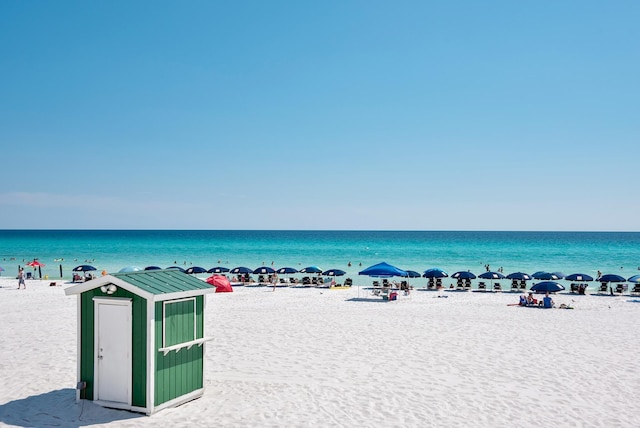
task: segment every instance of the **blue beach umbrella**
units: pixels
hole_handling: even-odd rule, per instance
[[[541,271],[540,271],[533,274],[532,277],[533,278],[537,280],[543,280],[547,281],[552,280],[556,280],[561,279],[554,273],[547,272]]]
[[[142,271],[142,268],[141,268],[137,266],[128,266],[124,267],[117,272],[122,273],[129,273],[133,272]]]
[[[342,270],[338,269],[330,269],[332,270],[327,270],[323,272],[322,273],[323,276],[341,276],[346,274],[346,272]]]
[[[411,270],[407,270],[407,275],[404,277],[409,278],[417,278],[421,277],[421,274],[418,272]]]
[[[247,267],[239,266],[241,267],[236,267],[230,270],[230,273],[235,274],[249,274],[253,273],[253,270]]]
[[[605,282],[613,282],[617,283],[626,282],[625,278],[619,275],[615,274],[607,274],[603,275],[599,278],[596,280],[602,283]]]
[[[515,273],[511,273],[506,276],[507,279],[526,281],[531,280],[531,276],[525,273],[521,272],[513,272]]]
[[[96,268],[90,265],[80,265],[75,267],[71,270],[74,272],[85,272],[98,270]]]
[[[257,268],[251,273],[256,274],[263,274],[261,275],[267,274],[271,274],[275,273],[275,269],[266,266],[262,266],[262,267]]]
[[[506,277],[502,274],[498,272],[494,272],[488,271],[490,272],[483,272],[482,274],[478,275],[479,278],[486,279],[494,280],[497,279],[502,279]]]
[[[589,275],[580,273],[576,273],[568,275],[563,279],[570,281],[575,281],[586,282],[593,281],[593,277]]]
[[[640,275],[636,275],[627,279],[628,282],[635,283],[640,283]]]
[[[168,269],[179,270],[181,272],[185,272],[185,269],[181,268],[183,267],[176,266],[172,266],[167,268]]]
[[[539,293],[547,293],[545,292],[553,293],[564,290],[565,287],[558,283],[554,281],[544,281],[533,285],[530,290]]]
[[[406,271],[398,268],[385,262],[382,262],[375,265],[373,265],[359,272],[359,275],[363,275],[375,277],[385,277],[398,276],[402,277],[407,275]]]
[[[158,266],[148,266],[144,268],[145,271],[154,270],[161,270],[162,268]]]
[[[316,266],[309,266],[300,270],[301,273],[322,273],[322,269]]]
[[[452,278],[459,279],[475,279],[476,275],[469,271],[458,271],[451,275]]]
[[[214,267],[207,270],[208,273],[212,273],[216,274],[229,272],[230,269],[225,267],[219,266],[218,267]]]
[[[207,273],[207,270],[202,267],[198,266],[194,266],[187,268],[185,271],[185,273],[190,274],[196,274]]]
[[[565,276],[564,272],[556,271],[551,273],[556,276],[559,279],[563,279]]]
[[[298,270],[294,268],[290,267],[283,267],[276,270],[276,273],[281,274],[293,274],[298,273]]]
[[[447,272],[442,269],[438,268],[432,268],[425,270],[422,276],[426,278],[442,278],[447,277],[449,276]]]

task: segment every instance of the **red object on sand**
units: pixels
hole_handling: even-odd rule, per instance
[[[232,286],[229,281],[225,276],[219,275],[213,275],[205,280],[206,282],[216,287],[216,293],[225,292],[233,292]]]

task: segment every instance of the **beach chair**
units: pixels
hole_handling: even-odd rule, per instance
[[[520,290],[526,290],[526,282],[525,280],[521,280],[520,283]]]
[[[606,293],[610,290],[609,289],[608,283],[604,282],[603,283],[602,282],[598,291],[601,293]]]
[[[34,278],[31,272],[26,272],[26,279],[32,279]]]
[[[434,289],[435,289],[435,282],[434,278],[428,278],[428,282],[427,289],[431,290]]]
[[[519,291],[519,287],[518,280],[514,279],[513,278],[511,285],[511,291]]]
[[[486,283],[484,282],[479,282],[478,285],[478,290],[485,291],[486,291],[487,287],[486,288]]]
[[[619,294],[623,294],[625,291],[625,285],[621,283],[617,284],[616,283],[616,287],[615,292]]]
[[[310,277],[303,277],[302,280],[302,284],[305,285],[311,285],[311,281]]]
[[[471,281],[472,280],[468,279],[464,281],[464,290],[466,291],[470,291],[472,287]]]
[[[573,293],[578,293],[579,289],[579,288],[578,284],[572,283],[570,285],[570,292]]]
[[[636,283],[633,288],[629,293],[635,295],[640,294],[640,283]]]
[[[352,285],[352,279],[350,278],[346,278],[344,284],[345,287],[351,287]]]
[[[493,291],[498,292],[499,292],[503,291],[500,283],[494,283],[493,286]]]

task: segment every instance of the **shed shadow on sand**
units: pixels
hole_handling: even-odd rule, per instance
[[[68,427],[77,427],[101,424],[106,424],[116,421],[145,417],[144,415],[121,410],[109,409],[99,406],[88,400],[75,401],[76,391],[71,388],[65,388],[11,401],[0,406],[0,424],[22,427],[53,427],[57,426]]]

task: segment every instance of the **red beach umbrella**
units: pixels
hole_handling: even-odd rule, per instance
[[[216,293],[225,292],[233,292],[232,286],[229,281],[225,276],[219,275],[213,275],[205,280],[206,282],[216,287]]]
[[[36,267],[43,267],[46,265],[36,260],[34,260],[25,264],[27,265],[25,266]]]

